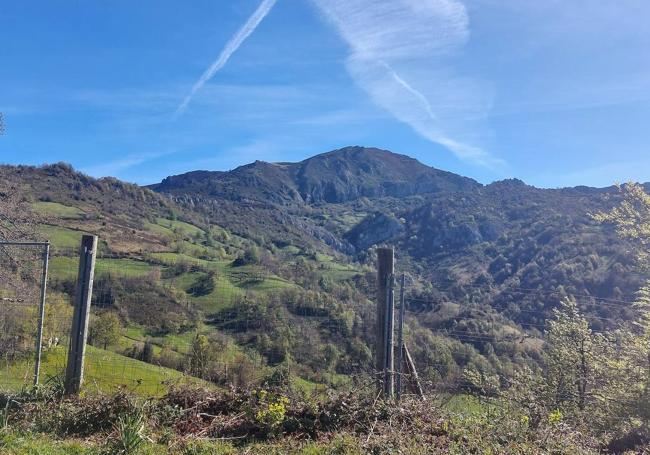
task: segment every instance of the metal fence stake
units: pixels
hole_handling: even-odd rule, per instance
[[[387,278],[386,299],[384,338],[385,342],[384,369],[384,397],[392,398],[394,391],[394,348],[393,344],[394,322],[394,277],[391,273]]]
[[[45,314],[45,309],[46,295],[49,260],[50,245],[49,242],[44,245],[43,260],[43,266],[41,284],[41,289],[39,307],[39,313],[37,333],[36,343],[35,347],[36,351],[36,355],[34,371],[34,387],[39,384],[41,361],[42,363],[42,352],[43,330]]]
[[[400,285],[400,304],[398,324],[398,345],[397,349],[398,353],[398,368],[396,389],[397,399],[401,399],[402,390],[403,366],[404,361],[403,357],[404,341],[403,335],[404,327],[405,305],[405,274],[402,273]]]

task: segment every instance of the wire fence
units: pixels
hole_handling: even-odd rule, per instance
[[[14,242],[0,242],[0,385],[13,389],[20,389],[39,383],[43,357],[56,356],[58,345],[67,332],[57,321],[55,317],[46,320],[44,301],[49,253],[49,245],[44,243]]]
[[[355,320],[355,312],[321,293],[307,292],[256,265],[236,266],[228,262],[206,265],[195,261],[159,263],[112,262],[99,258],[93,293],[93,314],[90,324],[89,341],[91,345],[86,358],[86,382],[95,382],[101,386],[130,386],[148,393],[161,393],[180,381],[229,387],[245,387],[267,381],[282,381],[284,376],[299,377],[301,386],[312,390],[322,384],[335,385],[344,382],[346,375],[337,372],[337,366],[344,360],[346,373],[351,374],[369,370],[371,353],[365,352],[367,365],[355,363],[356,356],[344,351],[362,322]],[[129,321],[129,327],[119,327],[120,337],[112,337],[109,325],[120,325],[122,321]]]
[[[157,253],[142,257],[100,254],[96,262],[84,373],[85,390],[112,391],[123,387],[144,395],[160,395],[177,386],[233,387],[241,388],[290,382],[299,390],[315,392],[377,382],[382,375],[375,366],[377,287],[375,272],[354,272],[337,281],[330,278],[341,276],[341,269],[333,270],[326,260],[312,271],[318,287],[302,286],[259,264],[237,264],[231,261],[211,261],[170,253]],[[393,347],[396,359],[410,357],[411,365],[396,363],[394,369],[401,372],[405,393],[449,393],[474,390],[489,395],[512,370],[514,363],[534,365],[544,342],[545,318],[564,295],[556,290],[450,284],[435,286],[435,292],[424,293],[407,280],[404,292],[404,342],[409,353]],[[4,246],[0,252],[0,355],[0,389],[16,391],[30,386],[34,379],[42,256],[37,248]],[[62,381],[66,370],[79,256],[78,252],[58,250],[50,262],[50,275],[43,325],[41,382]],[[597,305],[611,310],[610,317],[591,313],[590,319],[604,332],[632,313],[631,300],[594,297],[577,293],[573,296],[584,309]],[[473,295],[521,295],[543,301],[547,307],[516,310],[520,320],[503,318],[503,308],[486,309]],[[399,289],[395,288],[395,318],[400,308]]]

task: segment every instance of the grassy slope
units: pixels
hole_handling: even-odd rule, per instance
[[[95,271],[97,276],[108,273],[115,275],[129,277],[145,277],[154,270],[155,266],[143,261],[132,259],[97,259]],[[61,256],[50,259],[50,273],[53,278],[62,279],[73,279],[77,276],[78,262],[78,258]]]
[[[66,249],[75,249],[79,247],[82,235],[86,234],[87,232],[51,225],[41,225],[38,229],[39,233],[48,240],[55,248]]]
[[[336,436],[333,441],[325,442],[274,441],[263,443],[257,443],[239,448],[231,442],[195,439],[188,441],[184,444],[175,444],[172,448],[166,445],[147,442],[137,450],[136,454],[143,455],[172,454],[177,455],[233,455],[237,454],[260,455],[331,455],[336,454],[359,455],[363,453],[361,445],[351,437]],[[107,449],[106,440],[88,440],[74,439],[58,440],[51,436],[44,434],[35,433],[13,432],[8,430],[0,433],[0,450],[3,455],[104,455],[108,453],[115,453]]]
[[[110,392],[122,387],[144,396],[154,396],[163,394],[173,385],[186,382],[197,384],[205,384],[204,382],[184,375],[177,371],[143,362],[92,346],[88,346],[85,367],[84,379],[86,391],[99,391]],[[31,385],[33,376],[33,359],[25,360],[0,368],[0,390],[11,391],[18,391]],[[65,347],[60,346],[44,353],[41,374],[42,382],[46,383],[54,378],[60,378],[64,376],[67,354]]]
[[[166,286],[170,286],[190,304],[209,314],[220,310],[232,304],[234,298],[250,292],[265,293],[297,286],[295,284],[276,276],[257,266],[232,267],[232,261],[251,241],[228,232],[217,226],[209,227],[214,241],[210,244],[205,243],[206,230],[189,222],[157,216],[146,219],[129,217],[124,211],[114,214],[106,213],[100,225],[96,220],[90,220],[84,215],[98,210],[82,202],[62,204],[54,202],[37,202],[32,206],[49,224],[39,226],[39,231],[56,246],[50,267],[50,277],[57,279],[75,279],[79,261],[72,255],[85,231],[98,232],[111,250],[117,237],[134,244],[133,249],[122,259],[97,258],[96,271],[98,276],[108,273],[129,277],[147,277],[156,269],[162,270],[182,262],[199,268],[162,280]],[[169,374],[172,380],[182,375],[176,371],[162,369],[113,353],[92,348],[88,364],[88,384],[96,383],[100,391],[113,384],[123,383],[122,378],[133,378],[129,386],[139,387],[141,393],[155,393]],[[145,328],[129,324],[125,329],[125,335],[114,348],[122,352],[139,340],[151,339],[154,344],[154,353],[159,354],[164,344],[179,354],[179,360],[186,353],[196,332],[161,337],[147,332]],[[319,264],[326,275],[334,280],[346,278],[358,272],[328,256],[306,258]],[[214,271],[216,275],[214,291],[207,295],[195,296],[185,292],[193,283],[208,271]],[[232,342],[221,356],[233,359],[244,350]],[[305,257],[298,248],[289,245],[282,253],[291,258]],[[14,374],[22,385],[30,368],[24,365]],[[297,378],[298,388],[309,390],[317,388],[316,384]],[[209,335],[215,327],[203,326],[199,332]],[[45,374],[50,374],[55,365],[50,362],[44,368]],[[123,244],[117,250],[124,254]],[[125,225],[133,226],[127,232]],[[57,356],[50,356],[55,363]],[[207,258],[221,258],[212,261]],[[146,239],[140,244],[138,239]],[[224,257],[224,249],[229,253]]]
[[[64,219],[79,219],[83,217],[85,213],[84,211],[77,207],[69,206],[54,202],[37,202],[32,205],[32,209],[43,216],[52,216]]]

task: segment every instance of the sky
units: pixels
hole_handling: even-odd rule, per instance
[[[650,181],[650,66],[650,3],[645,0],[220,0],[117,0],[93,1],[71,0],[4,0],[0,8],[0,106],[5,130],[0,137],[0,163],[36,165],[63,161],[94,177],[113,176],[143,185],[156,182],[167,176],[198,169],[228,170],[253,161],[294,161],[349,145],[373,146],[409,155],[428,165],[471,177],[483,183],[514,177],[540,187],[605,186],[624,181]]]

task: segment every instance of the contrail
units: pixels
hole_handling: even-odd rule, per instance
[[[393,68],[384,61],[380,61],[380,64],[385,67],[395,81],[420,101],[423,107],[431,119],[435,121],[436,120],[436,116],[433,112],[431,105],[427,98],[421,92],[417,90],[399,75],[395,72]]]
[[[221,69],[225,66],[231,56],[252,33],[271,10],[275,4],[277,0],[263,0],[256,10],[247,21],[228,42],[217,59],[203,74],[200,78],[193,86],[190,92],[176,110],[175,117],[182,115],[196,92]]]

